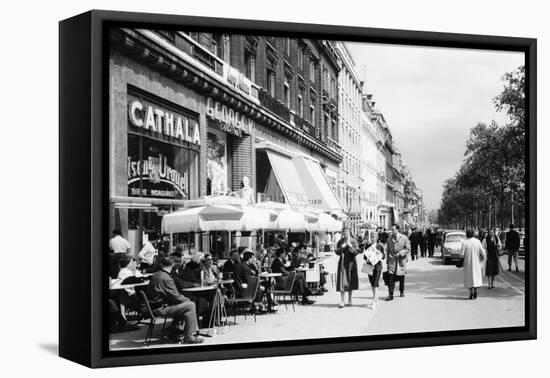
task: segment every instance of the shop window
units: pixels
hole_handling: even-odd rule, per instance
[[[128,134],[128,196],[133,197],[162,198],[169,199],[190,199],[198,196],[199,178],[199,159],[197,151],[152,139],[141,135]]]
[[[211,133],[209,132],[207,136],[207,191],[206,195],[222,195],[226,194],[228,190],[227,165],[227,140],[225,136],[217,133]]]

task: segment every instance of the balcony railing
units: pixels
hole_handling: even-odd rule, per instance
[[[294,117],[295,126],[308,134],[312,136],[315,136],[315,129],[313,125],[301,117],[295,114]]]
[[[185,33],[178,33],[183,38],[176,38],[176,47],[194,58],[211,69],[219,75],[223,75],[223,67],[224,63],[222,59],[217,56],[192,38],[192,37]]]
[[[271,96],[266,90],[260,88],[258,97],[261,105],[266,108],[280,117],[284,120],[290,123],[290,110],[282,103],[276,99]]]

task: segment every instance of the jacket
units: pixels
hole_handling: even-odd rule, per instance
[[[167,271],[164,270],[160,270],[154,273],[149,284],[146,289],[149,302],[153,308],[158,308],[163,304],[170,305],[174,305],[188,301],[189,299],[184,296],[179,292],[173,279]]]
[[[288,276],[289,272],[288,271],[285,267],[283,261],[279,258],[275,258],[272,263],[271,268],[272,273],[281,273],[283,277],[275,277],[276,284],[277,288],[280,288],[284,287],[285,282],[285,278],[284,277]]]
[[[518,232],[514,230],[510,230],[506,235],[505,240],[505,248],[508,250],[515,251],[519,250],[520,244],[520,237]]]
[[[406,269],[408,261],[408,256],[411,251],[410,243],[408,239],[405,235],[398,233],[395,242],[394,240],[394,236],[390,235],[387,241],[387,260],[388,272],[395,274],[402,275],[406,274]]]

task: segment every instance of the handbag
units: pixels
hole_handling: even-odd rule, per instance
[[[456,265],[457,268],[462,268],[464,263],[463,259],[462,259],[458,261],[457,261],[455,265]]]
[[[361,272],[372,276],[374,272],[374,267],[373,265],[368,263],[369,262],[364,262],[361,269]]]
[[[388,286],[389,284],[390,279],[389,275],[390,275],[388,271],[384,271],[382,275],[383,280],[385,285]]]

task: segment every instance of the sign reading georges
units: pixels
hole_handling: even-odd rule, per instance
[[[148,130],[151,134],[155,134],[160,137],[166,137],[173,138],[180,142],[186,142],[200,146],[200,131],[197,121],[158,106],[146,103],[138,99],[132,99],[129,104],[128,109],[128,114],[130,123],[133,127],[144,131]]]
[[[222,131],[241,137],[243,132],[249,134],[251,133],[252,125],[252,121],[249,117],[244,116],[223,104],[219,102],[215,101],[211,98],[207,98],[206,107],[206,114],[208,118],[217,121],[219,127]]]

